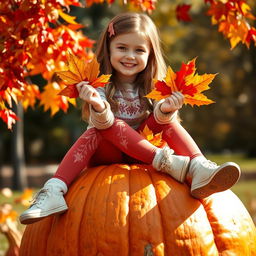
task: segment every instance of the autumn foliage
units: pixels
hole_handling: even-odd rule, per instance
[[[62,8],[67,8],[71,5],[81,5],[77,0],[54,1],[56,0],[40,1],[32,1],[28,0],[16,1],[6,0],[8,1],[1,1],[0,8],[0,33],[1,37],[0,46],[1,50],[0,59],[0,116],[10,129],[17,118],[11,109],[13,102],[22,104],[25,110],[29,107],[34,107],[38,99],[45,110],[50,109],[52,114],[60,110],[67,111],[70,100],[57,94],[65,86],[61,83],[54,82],[53,77],[56,69],[61,69],[65,65],[67,49],[71,49],[74,54],[87,59],[91,58],[92,54],[90,50],[94,42],[82,34],[78,29],[82,27],[74,21],[74,18],[62,12]],[[33,84],[29,79],[29,77],[40,73],[46,81],[46,84],[41,91],[38,85]],[[59,23],[60,16],[65,22]]]
[[[63,69],[67,60],[66,52],[69,50],[76,56],[81,59],[88,61],[93,58],[92,48],[94,41],[85,36],[80,30],[82,26],[75,21],[76,17],[69,16],[65,11],[70,9],[71,5],[82,7],[82,2],[86,8],[94,4],[99,4],[106,3],[110,5],[120,1],[110,0],[88,0],[79,2],[79,0],[48,0],[44,1],[40,0],[36,1],[28,0],[8,0],[0,2],[0,100],[0,118],[6,123],[9,130],[18,118],[12,110],[13,104],[21,103],[24,109],[30,107],[34,108],[37,104],[43,107],[45,111],[50,110],[52,116],[60,110],[67,111],[70,103],[75,104],[75,100],[59,94],[66,86],[62,81],[56,80],[55,72]],[[249,47],[251,43],[256,44],[256,30],[251,23],[256,19],[252,13],[251,8],[245,0],[205,0],[206,5],[209,7],[207,14],[211,17],[213,25],[218,25],[219,31],[231,42],[231,48],[234,48],[238,43],[242,43]],[[151,14],[157,6],[157,0],[124,0],[120,2],[136,8]],[[190,5],[181,3],[176,7],[176,16],[179,21],[194,22],[190,14]],[[45,85],[40,87],[32,83],[30,77],[40,74],[45,80]],[[193,96],[188,94],[187,99]]]
[[[231,48],[234,48],[237,44],[241,42],[249,48],[251,42],[256,44],[256,31],[255,27],[251,26],[249,21],[254,21],[256,18],[251,12],[250,6],[243,0],[230,0],[226,1],[220,0],[205,0],[205,2],[209,3],[210,7],[207,14],[211,16],[212,24],[218,25],[219,30],[224,36],[230,40]]]

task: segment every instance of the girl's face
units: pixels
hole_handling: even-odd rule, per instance
[[[129,83],[133,83],[135,80],[138,73],[144,70],[147,64],[150,51],[150,47],[148,41],[141,35],[137,33],[128,33],[119,35],[112,39],[110,43],[110,61],[112,66],[116,72],[117,79],[122,82]]]

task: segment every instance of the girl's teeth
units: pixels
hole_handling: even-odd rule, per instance
[[[134,66],[134,64],[123,63],[124,66],[130,67]]]

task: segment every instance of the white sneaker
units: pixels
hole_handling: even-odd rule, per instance
[[[209,196],[214,193],[219,192],[226,190],[230,188],[239,180],[241,172],[239,166],[232,162],[228,162],[223,164],[219,166],[215,163],[208,160],[203,156],[199,156],[191,160],[191,161],[188,173],[188,177],[191,181],[191,195],[196,198],[201,199]]]
[[[25,211],[20,215],[19,219],[22,224],[30,224],[40,220],[43,218],[53,214],[60,214],[68,209],[67,205],[63,196],[67,191],[67,187],[65,183],[59,179],[53,178],[46,182],[43,188],[37,193],[33,199],[32,205]]]
[[[170,148],[166,146],[158,152],[157,152],[155,156],[152,164],[155,169],[164,172],[168,174],[178,181],[180,182],[184,182],[187,172],[190,159],[189,157],[185,156],[183,156],[173,155],[174,151],[170,149]]]

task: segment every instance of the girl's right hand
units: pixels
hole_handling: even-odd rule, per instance
[[[160,110],[164,113],[173,112],[179,109],[183,106],[184,102],[184,95],[180,92],[176,91],[178,92],[173,92],[172,95],[166,98],[165,99],[161,106],[160,105]]]
[[[100,112],[104,111],[105,107],[105,105],[99,94],[96,89],[89,85],[89,82],[83,81],[75,85],[79,93],[79,97],[85,101],[89,104],[91,104],[95,111]]]

